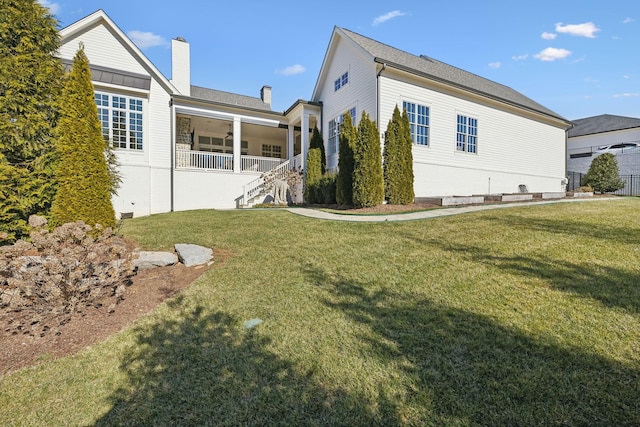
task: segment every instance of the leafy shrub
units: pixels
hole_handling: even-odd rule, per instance
[[[619,171],[617,161],[615,157],[612,153],[604,153],[597,157],[593,160],[588,171],[583,180],[582,185],[587,186],[591,186],[593,190],[601,193],[614,192],[624,187],[624,183],[619,177]]]
[[[318,202],[321,203],[330,205],[332,204],[336,204],[336,175],[332,174],[326,174],[320,179],[318,187],[319,187]]]

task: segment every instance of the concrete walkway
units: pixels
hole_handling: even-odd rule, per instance
[[[582,198],[537,201],[531,202],[521,202],[467,206],[462,206],[446,208],[438,208],[424,211],[383,215],[337,214],[314,209],[304,208],[287,208],[288,211],[295,214],[317,219],[343,221],[362,222],[376,222],[417,220],[441,217],[495,209],[500,209],[541,205],[547,204],[604,201],[617,200],[623,200],[623,198],[611,197],[597,197],[588,199]]]

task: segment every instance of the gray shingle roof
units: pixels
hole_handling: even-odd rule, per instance
[[[572,122],[576,125],[568,131],[568,136],[573,137],[621,130],[640,127],[640,118],[636,118],[612,115],[605,114],[576,120]]]
[[[191,98],[215,102],[232,106],[243,107],[271,112],[272,112],[270,105],[262,101],[262,98],[253,97],[226,92],[192,85],[191,88]]]
[[[379,42],[346,29],[340,28],[347,36],[364,49],[378,61],[390,65],[394,64],[416,74],[481,94],[514,105],[550,116],[568,122],[565,118],[516,91],[508,87],[426,56],[417,56]]]

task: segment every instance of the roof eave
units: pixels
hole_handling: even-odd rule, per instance
[[[559,115],[552,115],[544,111],[536,110],[508,100],[462,85],[414,69],[379,57],[374,57],[374,62],[406,72],[424,78],[459,89],[497,101],[521,109],[548,117],[561,122],[569,126],[573,123]]]
[[[209,100],[200,99],[183,95],[174,94],[171,98],[175,101],[183,101],[191,103],[197,103],[207,105],[224,107],[229,108],[237,109],[275,116],[279,117],[283,117],[284,113],[275,111],[267,110],[244,106],[236,104],[231,104]]]

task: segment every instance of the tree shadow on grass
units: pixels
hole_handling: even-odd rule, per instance
[[[369,355],[395,367],[401,360],[408,388],[414,391],[412,397],[392,403],[395,408],[427,409],[428,419],[419,420],[423,425],[502,425],[519,426],[542,425],[640,425],[640,367],[632,367],[575,349],[556,347],[536,340],[479,315],[440,305],[428,299],[389,290],[371,292],[366,284],[349,281],[332,279],[322,271],[310,270],[306,272],[316,285],[327,290],[326,306],[342,311],[354,321],[368,326],[373,333],[360,337]]]
[[[211,312],[204,308],[187,306],[180,297],[169,304],[177,318],[139,327],[135,330],[136,342],[122,357],[121,370],[127,375],[127,383],[112,396],[113,408],[97,422],[97,426],[126,425],[252,425],[256,426],[277,425],[396,425],[400,422],[393,417],[396,412],[389,402],[383,403],[380,411],[371,412],[358,405],[358,398],[332,385],[317,384],[313,372],[303,372],[292,363],[279,357],[268,350],[270,340],[255,329],[244,330],[240,320],[222,312]]]
[[[582,221],[578,218],[570,220],[562,219],[554,219],[546,217],[542,218],[512,214],[506,214],[502,212],[497,216],[487,216],[487,220],[491,221],[496,223],[496,230],[498,233],[502,227],[511,227],[524,228],[532,230],[560,235],[577,236],[595,239],[598,239],[632,245],[640,245],[640,227],[633,228],[627,225],[616,224],[611,218],[602,218],[598,225],[594,225],[593,222],[588,220]]]

